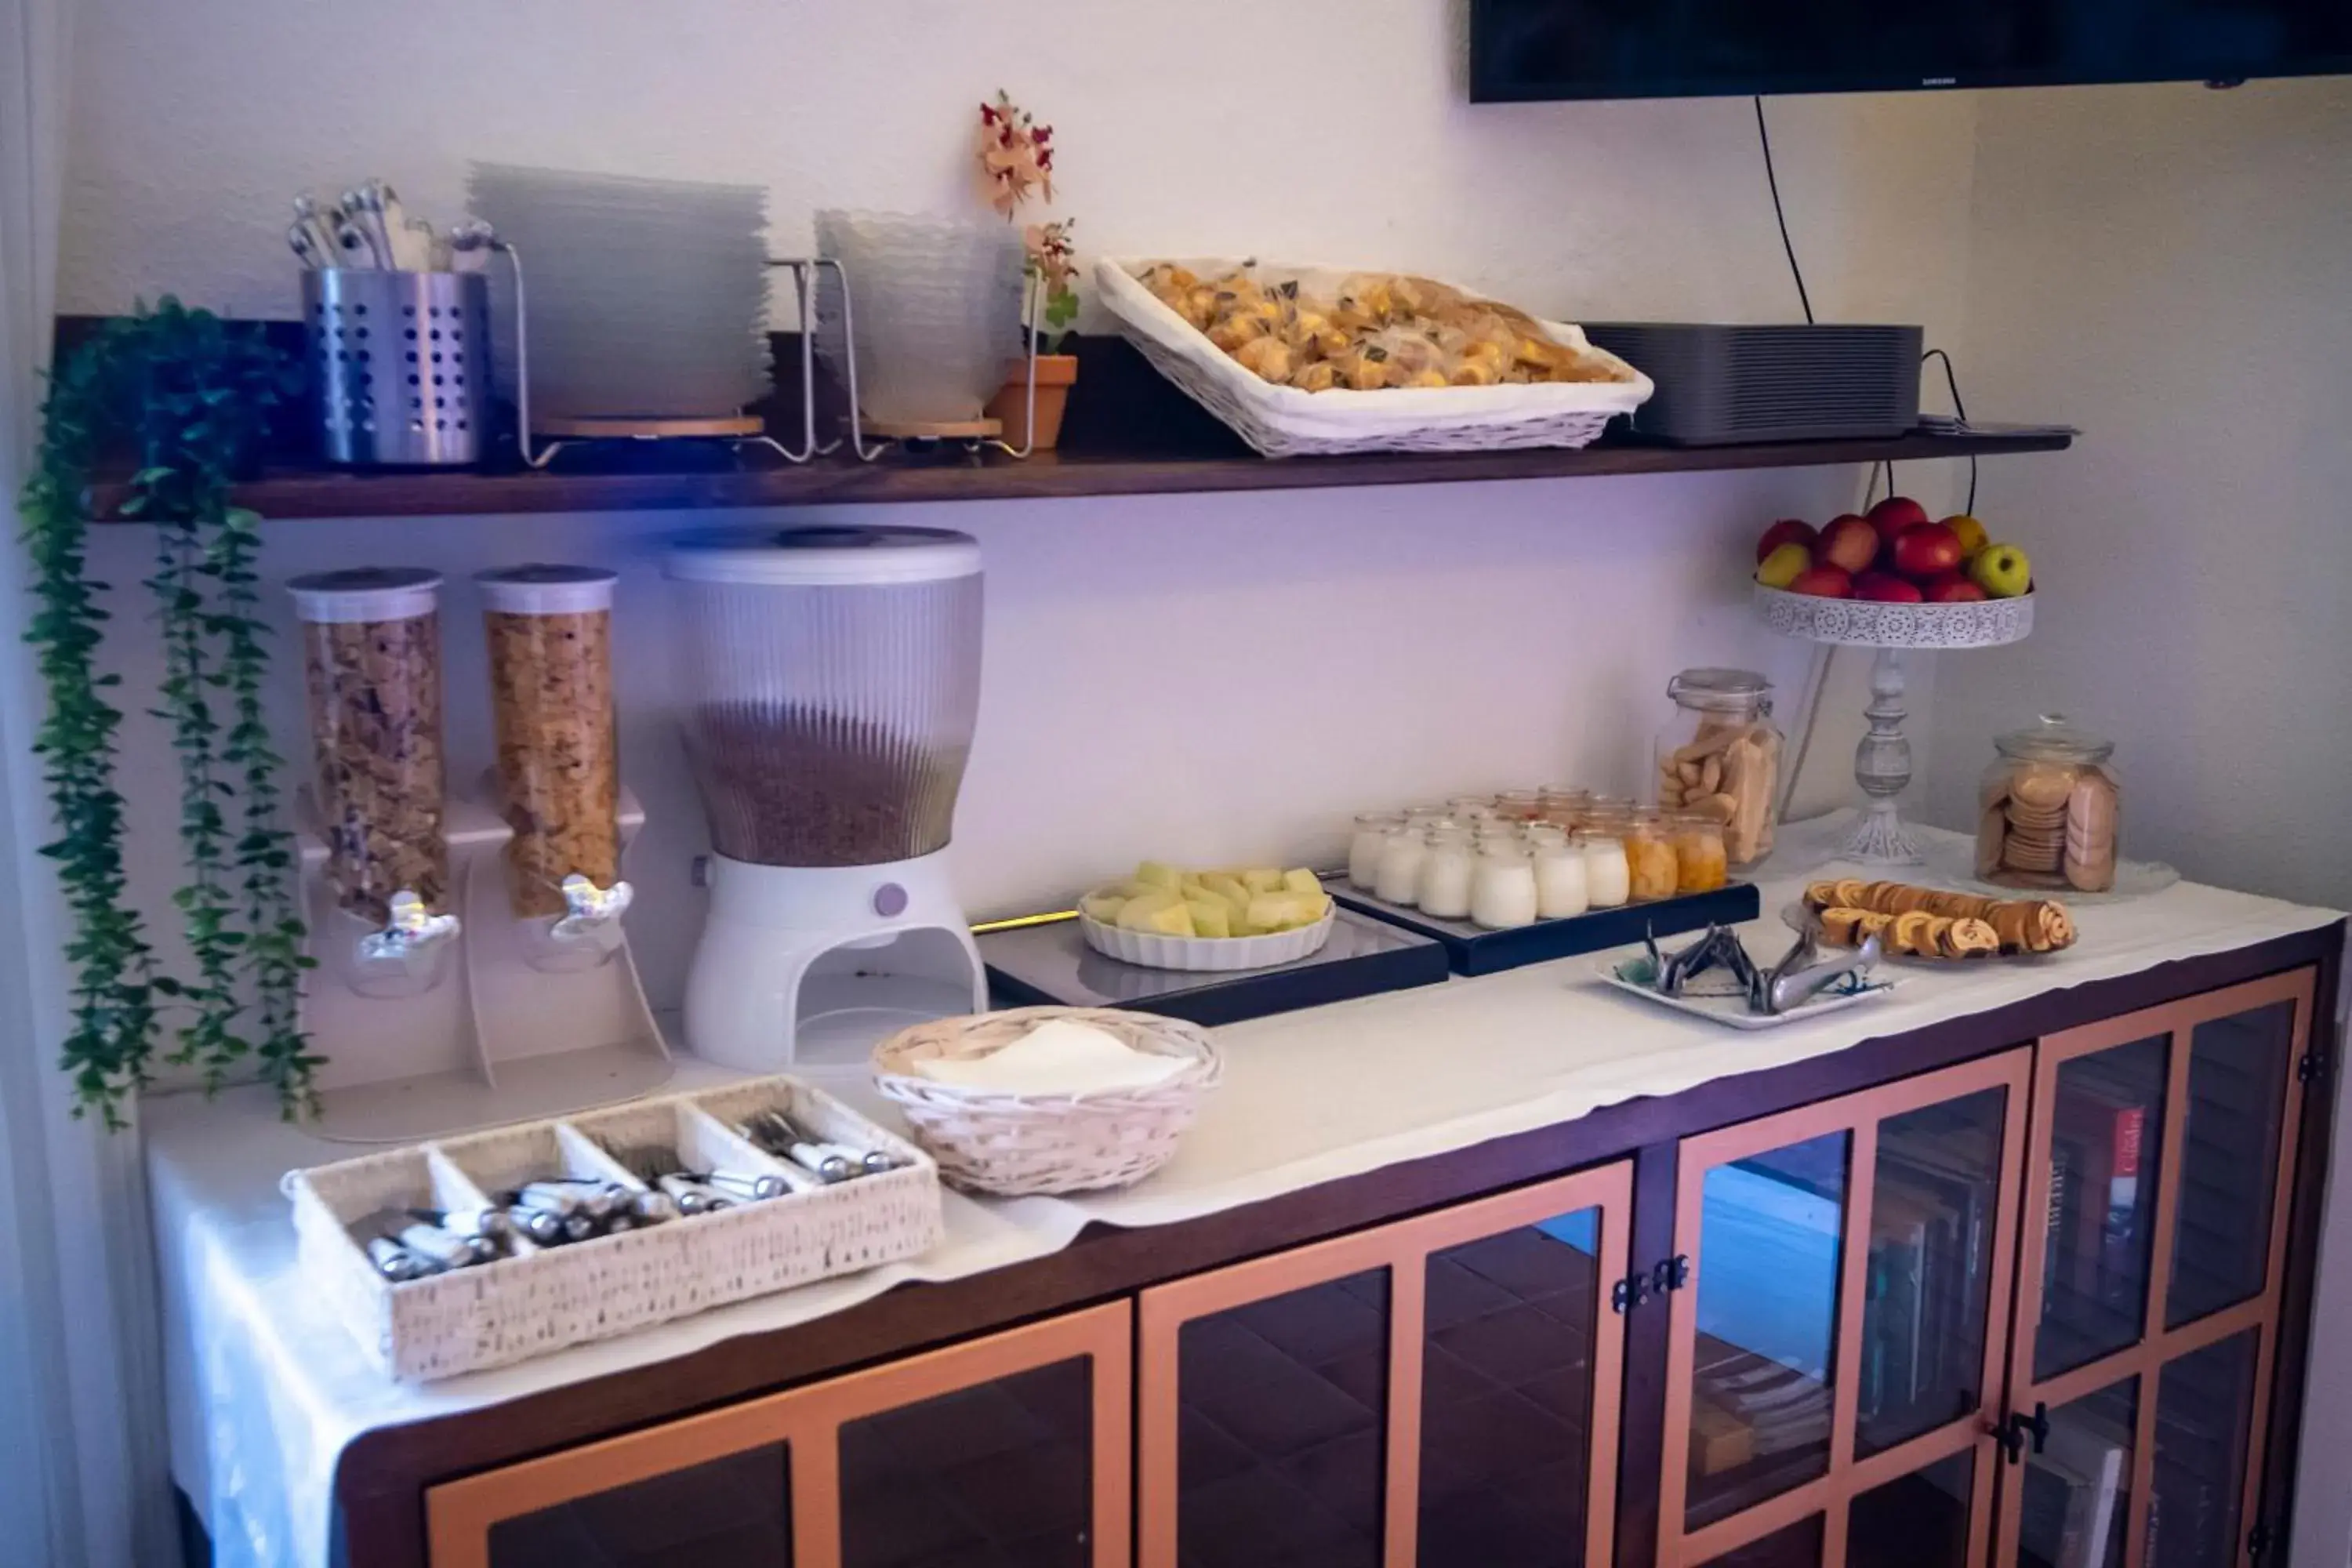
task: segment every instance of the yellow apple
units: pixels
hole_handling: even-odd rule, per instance
[[[1758,567],[1755,575],[1757,582],[1769,587],[1786,590],[1796,577],[1811,564],[1811,553],[1803,544],[1790,542],[1776,547]]]
[[[2016,545],[1997,543],[1985,546],[1969,563],[1969,575],[1990,595],[1996,598],[2018,597],[2029,592],[2032,580],[2031,563],[2025,552]]]
[[[1964,512],[1943,520],[1943,526],[1951,530],[1959,538],[1964,560],[1972,559],[1981,552],[1990,542],[1988,531],[1980,521]]]

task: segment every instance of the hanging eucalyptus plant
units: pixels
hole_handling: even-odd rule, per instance
[[[282,794],[264,714],[268,630],[257,618],[257,515],[229,504],[231,480],[257,452],[272,412],[299,387],[299,371],[250,325],[233,325],[170,299],[105,324],[56,368],[46,402],[43,440],[21,500],[37,607],[27,639],[37,647],[49,705],[36,739],[59,833],[42,851],[55,860],[74,928],[65,952],[74,973],[72,1022],[61,1052],[79,1104],[121,1127],[124,1100],[150,1079],[163,1008],[174,1005],[173,1045],[164,1059],[198,1068],[211,1089],[242,1058],[256,1057],[289,1117],[311,1107],[313,1066],[296,1013],[303,957],[291,839],[281,822]],[[87,574],[88,491],[97,464],[120,453],[134,465],[121,512],[155,527],[156,560],[150,578],[164,657],[155,715],[168,723],[178,762],[184,879],[174,896],[194,967],[185,979],[163,973],[127,893],[123,857],[124,804],[115,788],[120,677],[99,670],[108,586]]]

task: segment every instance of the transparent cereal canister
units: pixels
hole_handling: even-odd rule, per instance
[[[318,818],[329,848],[327,873],[340,908],[376,925],[387,923],[397,895],[413,894],[431,915],[449,912],[448,858],[444,831],[446,795],[437,573],[415,569],[362,568],[301,576],[291,581],[303,649]]]
[[[535,564],[480,574],[500,799],[512,836],[505,850],[510,910],[517,918],[593,917],[619,889],[619,778],[611,647],[614,574],[587,567]]]

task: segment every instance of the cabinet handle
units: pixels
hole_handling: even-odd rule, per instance
[[[2031,1436],[2032,1451],[2037,1454],[2043,1453],[2051,1427],[2046,1403],[2037,1402],[2031,1415],[2014,1413],[1988,1426],[1986,1429],[2002,1449],[2011,1465],[2021,1463],[2027,1438]]]

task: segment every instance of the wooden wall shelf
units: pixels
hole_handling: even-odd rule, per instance
[[[1539,449],[1455,454],[1401,453],[1273,460],[1262,458],[1157,374],[1121,339],[1090,338],[1073,345],[1082,363],[1059,449],[1024,460],[953,452],[921,458],[895,452],[873,464],[831,458],[795,466],[758,449],[736,458],[721,449],[620,447],[621,464],[594,450],[565,451],[547,471],[523,469],[507,441],[496,469],[347,472],[317,464],[300,418],[286,419],[259,477],[237,487],[234,499],[273,521],[1066,498],[1352,487],[1859,464],[2062,450],[2072,443],[2066,433],[1983,428],[1963,436],[1916,432],[1899,437],[1675,447],[1612,438],[1582,450]],[[796,384],[760,409],[779,438],[796,441],[802,421]],[[94,487],[93,516],[119,522],[120,483]],[[95,324],[88,318],[60,319],[58,347],[65,352]],[[301,349],[299,323],[268,323],[271,337],[295,354]],[[798,365],[797,338],[777,334],[776,364]],[[820,387],[821,411],[834,394]]]
[[[676,472],[352,473],[276,468],[236,489],[235,500],[275,521],[314,519],[1061,498],[1305,489],[1853,464],[2060,450],[2071,444],[2065,436],[1912,435],[1892,439],[1759,444],[1696,448],[1608,444],[1580,450],[1537,449],[1479,454],[1393,454],[1271,460],[1246,454],[1178,455],[1066,450],[1017,461],[1004,457],[921,462],[892,458],[868,464],[824,458],[800,467],[751,458],[728,470]],[[120,487],[100,486],[92,500],[101,520],[114,521]]]

